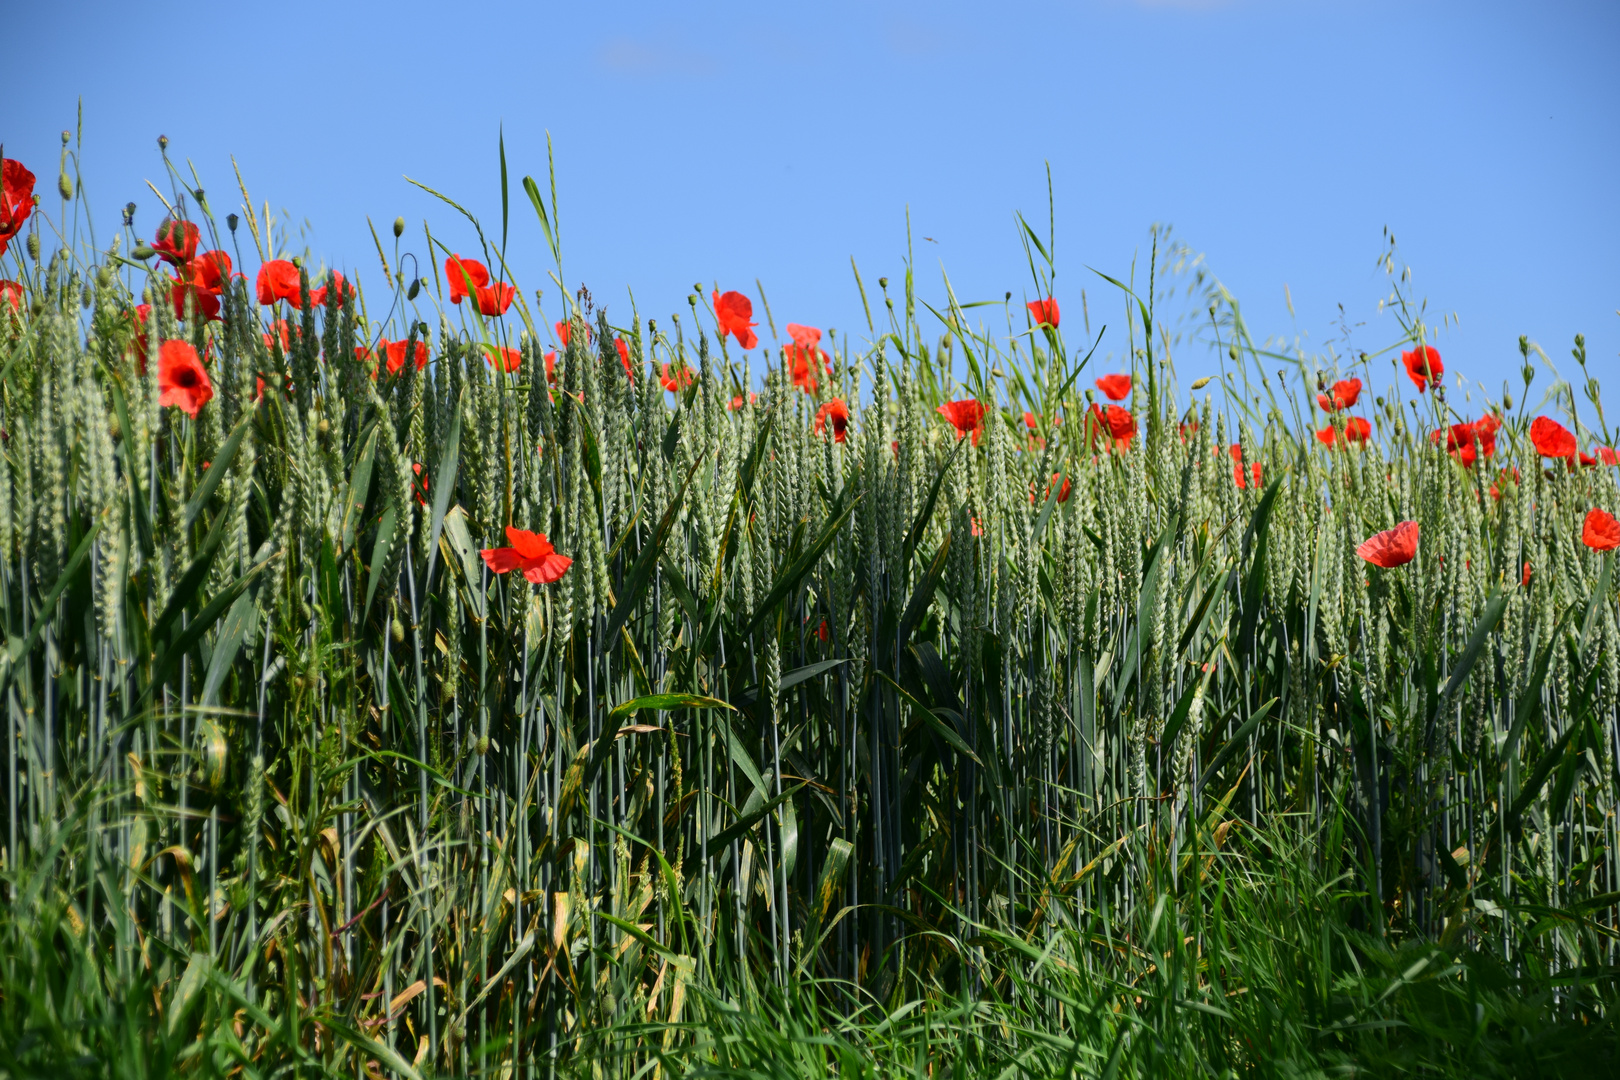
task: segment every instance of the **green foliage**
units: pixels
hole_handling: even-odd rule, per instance
[[[369,307],[304,262],[301,311],[258,308],[244,282],[223,290],[221,320],[175,319],[163,274],[72,242],[43,266],[16,259],[27,302],[0,306],[0,685],[8,726],[0,968],[0,1076],[565,1074],[711,1076],[1602,1075],[1616,1053],[1615,757],[1620,638],[1612,561],[1581,542],[1585,512],[1620,505],[1612,468],[1547,466],[1528,442],[1529,411],[1498,400],[1493,452],[1471,467],[1426,437],[1470,408],[1462,384],[1407,400],[1374,366],[1257,347],[1232,302],[1177,249],[1154,254],[1146,296],[1126,283],[1130,440],[1097,430],[1084,360],[1009,304],[1006,335],[973,326],[947,285],[937,343],[917,323],[913,275],[875,343],[770,355],[762,389],[694,296],[694,322],[611,321],[583,288],[557,314],[570,332],[548,375],[538,299],[504,319],[442,306],[397,251]],[[1313,384],[1356,374],[1367,380],[1372,440],[1323,446]],[[203,354],[214,393],[193,418],[164,403],[159,347],[172,340]],[[572,564],[551,584],[491,570],[510,528],[542,533]],[[1371,568],[1355,545],[1405,519],[1422,528],[1414,561]],[[1171,355],[1207,346],[1223,373],[1221,398],[1184,396]],[[964,440],[937,413],[963,369],[988,414]],[[426,368],[381,363],[391,334],[432,344]],[[1040,296],[1050,292],[1053,244],[1022,223]],[[1198,338],[1158,319],[1176,294],[1210,321]],[[556,201],[523,181],[560,267]],[[1388,261],[1403,345],[1426,337]],[[814,424],[818,404],[847,402],[847,438]],[[271,224],[243,208],[264,258],[283,255]],[[697,377],[671,399],[656,382],[664,364]],[[808,395],[790,377],[795,359],[821,369]]]

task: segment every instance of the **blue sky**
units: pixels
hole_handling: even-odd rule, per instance
[[[1586,333],[1594,374],[1620,375],[1620,210],[1615,197],[1620,165],[1620,4],[1543,1],[1536,4],[1253,0],[1097,0],[1078,3],[568,4],[302,4],[34,4],[12,16],[2,140],[51,190],[60,138],[83,98],[85,187],[104,229],[131,198],[144,236],[162,216],[145,180],[165,186],[155,136],[169,136],[171,158],[196,165],[217,214],[234,207],[233,153],[254,198],[289,216],[297,242],[332,264],[379,277],[366,216],[384,233],[397,214],[411,222],[406,244],[421,254],[424,216],[451,246],[472,253],[473,233],[453,211],[406,183],[409,175],[459,200],[498,235],[501,217],[496,141],[503,126],[513,186],[510,260],[526,290],[543,285],[552,315],[559,307],[540,230],[516,180],[545,173],[546,132],[555,142],[566,277],[571,288],[583,281],[622,323],[631,289],[644,316],[681,311],[694,281],[767,292],[774,319],[866,332],[850,256],[868,283],[902,274],[909,207],[921,294],[937,300],[942,263],[963,301],[1031,290],[1013,212],[1045,225],[1047,161],[1055,189],[1057,288],[1069,332],[1084,288],[1093,323],[1123,324],[1118,297],[1093,271],[1144,274],[1152,224],[1165,223],[1243,303],[1253,331],[1321,350],[1340,338],[1340,303],[1356,350],[1386,347],[1400,330],[1378,306],[1389,285],[1376,264],[1386,226],[1394,233],[1449,370],[1499,386],[1518,372],[1517,335],[1528,334],[1568,373],[1571,336]],[[1177,363],[1189,375],[1209,366],[1197,351]]]

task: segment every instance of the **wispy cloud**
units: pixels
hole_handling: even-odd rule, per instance
[[[624,37],[615,37],[604,42],[598,51],[597,60],[601,66],[616,73],[647,77],[681,76],[696,77],[713,73],[718,65],[716,59],[709,54],[675,41]]]

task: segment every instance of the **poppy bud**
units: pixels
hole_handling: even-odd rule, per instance
[[[166,151],[169,141],[166,135],[160,134],[157,141],[161,151]]]
[[[888,279],[885,277],[879,277],[878,282],[880,289],[886,290],[888,285]]]
[[[58,190],[64,200],[70,200],[73,198],[74,186],[72,180],[68,175],[64,169],[59,174]]]
[[[407,301],[414,301],[420,292],[421,282],[420,277],[412,280],[407,291]]]
[[[233,213],[228,215],[226,219],[229,230],[234,234],[236,232],[239,222],[239,216]]]
[[[1194,381],[1191,385],[1191,390],[1195,391],[1201,389],[1212,381],[1213,376],[1204,376]]]
[[[1502,403],[1504,410],[1511,410],[1513,406],[1512,398],[1510,393],[1504,392]]]
[[[697,298],[696,294],[689,294],[687,299],[689,304],[694,310],[697,302]]]
[[[403,642],[404,638],[404,628],[402,623],[398,618],[392,619],[390,630],[393,641],[397,644]]]
[[[1536,371],[1532,365],[1526,364],[1523,368],[1521,373],[1527,389],[1533,379]]]
[[[1004,301],[1010,301],[1012,295],[1012,290],[1007,290],[1004,297]]]
[[[151,305],[153,301],[153,296],[152,291],[149,286],[142,289],[142,302]]]
[[[110,268],[106,266],[101,266],[97,272],[97,282],[100,287],[105,288],[109,287],[114,279]]]
[[[145,260],[151,258],[154,253],[154,249],[144,243],[138,243],[131,253],[133,258],[140,260]]]
[[[39,316],[43,315],[46,309],[46,304],[43,296],[36,295],[31,305],[31,311],[35,316]]]
[[[86,310],[90,307],[93,300],[93,293],[90,284],[87,282],[82,286],[80,295],[81,307]]]
[[[486,736],[480,738],[476,744],[476,752],[481,756],[487,754],[490,743],[490,739]]]
[[[396,239],[402,236],[406,226],[405,219],[401,216],[397,216],[393,226],[393,231]]]
[[[295,255],[289,260],[295,268],[302,269],[302,265],[301,256],[297,256]]]
[[[330,433],[331,427],[329,419],[323,416],[319,421],[317,425],[317,430],[320,435],[324,436]]]
[[[892,311],[894,307],[894,303],[892,299],[885,296],[885,303],[888,309]]]
[[[1238,351],[1237,346],[1234,344],[1230,345],[1228,351],[1230,359],[1234,361],[1238,360]]]
[[[37,233],[30,233],[27,239],[26,246],[29,255],[36,265],[40,257],[40,243]]]

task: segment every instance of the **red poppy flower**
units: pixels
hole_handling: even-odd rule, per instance
[[[19,282],[8,280],[0,280],[0,299],[10,304],[15,311],[21,312],[24,291],[22,286]],[[3,248],[0,248],[0,254],[3,254]]]
[[[729,334],[735,336],[740,348],[747,350],[757,346],[757,337],[751,328],[758,324],[751,321],[752,307],[750,299],[740,292],[730,291],[723,294],[715,289],[712,300],[722,339]]]
[[[820,376],[825,373],[827,366],[827,354],[818,347],[823,332],[816,328],[788,322],[785,328],[793,342],[783,350],[792,382],[806,393],[815,393]]]
[[[551,583],[559,580],[571,565],[572,559],[557,553],[544,534],[526,531],[507,526],[505,532],[511,546],[507,547],[481,550],[480,555],[493,573],[504,574],[512,570],[520,570],[525,578],[534,584]]]
[[[983,420],[988,408],[977,400],[964,399],[937,406],[937,412],[946,418],[958,432],[958,439],[971,433],[973,446],[978,446],[983,430]]]
[[[519,371],[522,365],[522,355],[519,349],[490,345],[485,345],[488,360],[495,369],[509,373]]]
[[[457,254],[445,259],[444,267],[452,304],[459,305],[465,297],[475,294],[476,290],[489,284],[490,276],[487,269],[481,262],[471,259],[464,259]]]
[[[182,320],[186,318],[187,301],[189,297],[197,315],[208,321],[215,321],[219,319],[220,304],[218,296],[194,283],[183,282],[179,279],[171,279],[171,297],[175,312],[175,317]]]
[[[1050,325],[1055,328],[1059,325],[1060,312],[1058,304],[1051,296],[1046,299],[1028,302],[1026,306],[1030,316],[1037,325]]]
[[[728,411],[735,411],[741,408],[745,402],[744,396],[740,394],[733,397],[728,406]],[[753,392],[749,392],[746,397],[746,403],[751,405],[756,403],[757,399],[757,394]]]
[[[387,357],[386,367],[389,374],[397,374],[405,365],[407,354],[408,339],[390,342],[386,339],[379,339],[379,350],[385,352]],[[429,351],[426,343],[418,339],[412,352],[416,371],[420,371],[427,365],[429,358]]]
[[[891,440],[891,453],[897,461],[899,457],[900,445],[898,440]]]
[[[1058,489],[1057,502],[1066,503],[1070,497],[1072,485],[1069,478],[1059,473],[1052,473],[1042,497],[1043,499],[1051,497],[1053,485],[1057,483],[1061,475],[1062,477],[1061,485]],[[1034,487],[1033,482],[1031,482],[1031,504],[1035,502]]]
[[[413,463],[414,479],[412,485],[413,494],[420,506],[427,506],[427,498],[429,494],[429,477],[424,471],[421,463]]]
[[[1318,430],[1314,433],[1317,440],[1323,444],[1330,447],[1334,445],[1339,439],[1339,431],[1331,425],[1323,429]]]
[[[214,392],[207,372],[191,344],[177,340],[169,340],[162,343],[158,363],[159,405],[180,407],[189,417],[195,419],[201,407],[211,399]]]
[[[1620,464],[1620,455],[1614,449],[1604,446],[1594,447],[1598,460],[1604,465],[1611,466]]]
[[[158,227],[156,235],[150,245],[162,259],[177,266],[187,263],[195,256],[200,237],[198,226],[188,221],[166,218]]]
[[[1532,566],[1529,561],[1525,561],[1523,567],[1521,585],[1528,586],[1531,580],[1532,574]]]
[[[1620,546],[1620,521],[1604,510],[1593,508],[1588,513],[1583,524],[1582,541],[1588,547],[1596,551],[1610,551]]]
[[[352,284],[346,284],[341,273],[333,271],[328,274],[328,284],[312,290],[310,295],[311,305],[317,307],[325,305],[328,288],[336,290],[340,301],[345,297],[352,300],[356,294]]]
[[[292,337],[296,334],[301,334],[300,328],[285,321],[277,319],[271,324],[270,331],[261,335],[266,348],[273,348],[275,342],[278,338],[284,353],[290,351]],[[357,347],[357,357],[367,359],[359,355],[365,350]]]
[[[1105,407],[1093,402],[1087,420],[1093,443],[1101,432],[1110,438],[1123,450],[1128,449],[1130,444],[1136,433],[1136,423],[1129,410],[1115,405]]]
[[[1132,380],[1130,375],[1124,374],[1112,374],[1095,379],[1095,384],[1111,401],[1122,401],[1132,392]]]
[[[555,374],[556,352],[553,350],[546,353],[543,358],[545,367],[547,383],[555,382]]]
[[[692,370],[683,363],[679,367],[672,366],[669,362],[661,365],[660,383],[667,392],[678,393],[684,390],[692,383],[694,376]]]
[[[565,320],[554,323],[554,329],[561,344],[565,348],[570,344],[572,327],[572,320]],[[587,344],[594,339],[594,333],[588,325],[585,327]]]
[[[633,383],[634,376],[628,344],[621,336],[615,336],[614,344],[627,379]],[[691,374],[688,370],[688,379]]]
[[[502,315],[509,309],[515,298],[515,287],[508,283],[497,282],[491,285],[479,287],[475,291],[475,300],[480,313],[489,317]]]
[[[821,433],[825,425],[830,422],[833,430],[835,443],[844,443],[846,439],[849,414],[847,405],[843,399],[835,398],[823,404],[816,413],[814,429],[817,434]]]
[[[1431,346],[1424,345],[1415,350],[1402,351],[1402,361],[1409,377],[1417,387],[1420,393],[1425,391],[1430,385],[1439,386],[1444,370],[1439,352]]]
[[[1415,556],[1419,538],[1419,524],[1414,521],[1404,521],[1392,529],[1375,534],[1357,547],[1356,552],[1360,557],[1372,564],[1386,569],[1401,566],[1411,561]]]
[[[1499,501],[1502,496],[1501,488],[1505,486],[1510,479],[1515,485],[1519,482],[1520,474],[1516,467],[1510,470],[1505,469],[1500,472],[1495,482],[1490,486],[1489,493],[1494,499]]]
[[[204,289],[217,295],[223,292],[231,276],[232,264],[229,254],[221,250],[211,250],[202,253],[191,260],[180,269],[180,276]]]
[[[1573,434],[1556,421],[1544,416],[1535,418],[1530,427],[1531,441],[1541,456],[1558,459],[1573,459],[1577,451],[1577,443]]]
[[[1351,442],[1364,443],[1370,438],[1371,426],[1369,421],[1361,417],[1351,417],[1346,422],[1344,432],[1345,439]]]
[[[1478,456],[1491,457],[1494,453],[1494,435],[1500,423],[1490,414],[1478,421],[1453,424],[1446,431],[1446,450],[1466,467],[1472,467]],[[1441,432],[1436,430],[1430,436],[1432,442],[1439,444]]]
[[[827,622],[824,618],[820,623],[816,632],[818,640],[824,644],[829,642],[830,638],[830,630]]]
[[[0,255],[4,255],[11,240],[20,233],[23,226],[33,209],[32,195],[36,177],[18,161],[7,158],[0,167]]]
[[[1199,429],[1199,423],[1195,420],[1190,420],[1177,425],[1181,440],[1184,444],[1189,435],[1196,435]]]
[[[1362,386],[1360,379],[1351,379],[1335,382],[1331,390],[1331,396],[1327,394],[1318,394],[1317,399],[1320,408],[1328,412],[1338,411],[1353,406],[1359,397]]]
[[[1247,489],[1243,467],[1243,453],[1241,444],[1233,443],[1229,449],[1229,453],[1234,463],[1233,468],[1234,485],[1239,489]],[[1253,486],[1259,488],[1262,484],[1263,467],[1261,462],[1251,462],[1250,469]]]
[[[301,305],[299,268],[288,260],[274,259],[263,263],[256,277],[256,291],[258,303],[269,307],[279,300],[288,301],[295,309]]]
[[[147,367],[148,345],[146,325],[151,309],[150,305],[140,304],[131,312],[126,312],[126,318],[133,330],[132,344],[139,373],[145,376]],[[0,292],[5,292],[5,286],[14,283],[0,282]]]

